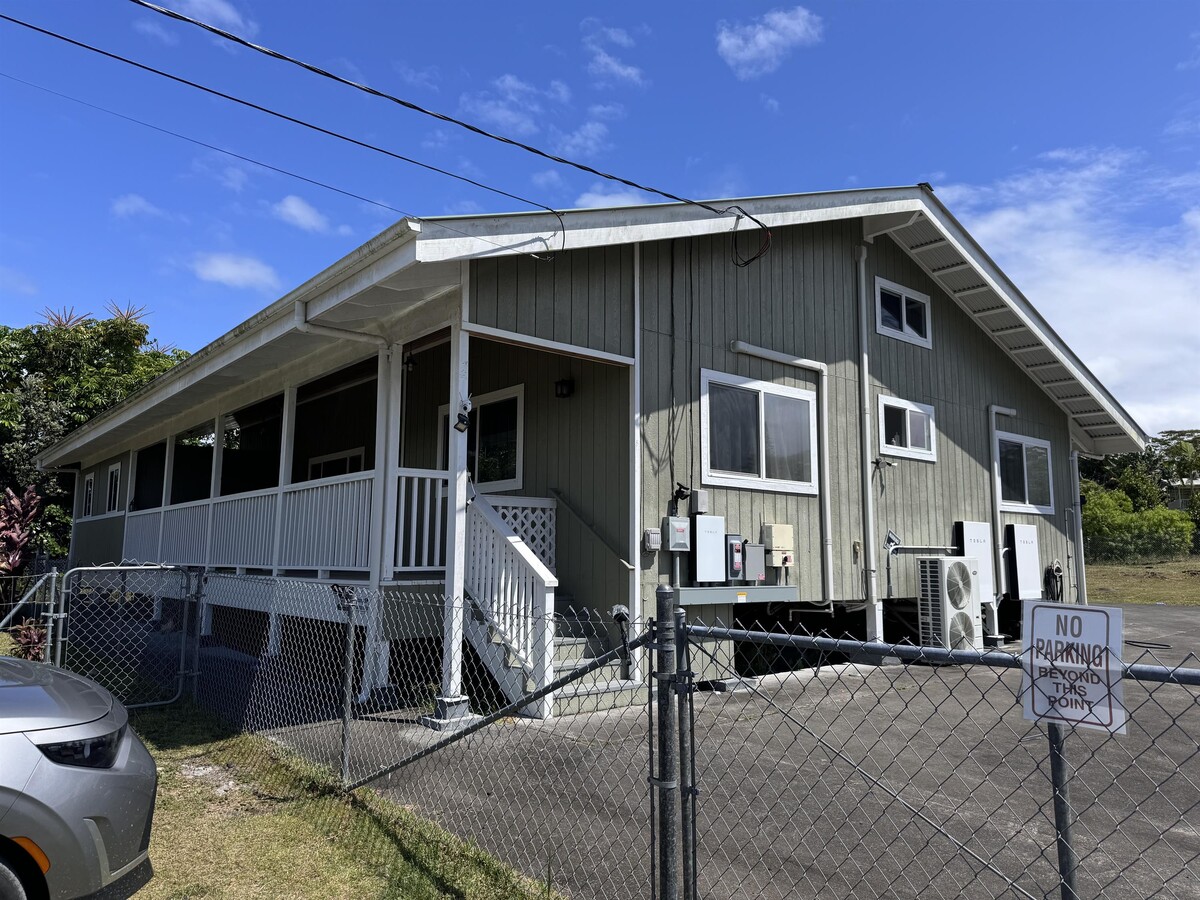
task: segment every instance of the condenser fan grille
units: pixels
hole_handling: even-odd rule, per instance
[[[959,612],[952,617],[949,624],[948,634],[950,649],[961,650],[968,650],[974,648],[975,638],[975,626],[970,616],[964,612]]]
[[[946,583],[945,587],[947,599],[955,610],[964,610],[971,600],[972,592],[972,578],[970,570],[964,563],[955,561],[946,568]]]

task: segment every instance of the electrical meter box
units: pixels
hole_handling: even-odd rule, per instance
[[[697,583],[723,583],[726,579],[725,548],[725,516],[697,515],[692,518],[693,530],[692,550],[693,572],[693,580]]]
[[[691,523],[687,517],[664,517],[662,525],[662,531],[665,536],[665,549],[671,552],[688,552],[691,548]]]
[[[746,581],[753,584],[765,583],[766,577],[765,549],[762,543],[754,543],[747,541],[743,546],[743,562],[744,576]]]
[[[738,534],[726,534],[725,539],[726,579],[732,582],[739,582],[744,580],[743,537]]]
[[[761,529],[761,541],[767,550],[782,551],[795,551],[794,527],[789,524],[762,524]]]

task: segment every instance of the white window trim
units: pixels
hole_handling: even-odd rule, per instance
[[[123,512],[121,498],[121,465],[119,462],[109,466],[107,470],[106,479],[105,513],[110,514],[116,512]],[[116,495],[114,505],[110,505],[110,500],[113,500],[111,487],[114,471],[116,475]]]
[[[890,396],[880,395],[878,415],[879,449],[880,454],[930,462],[937,462],[937,432],[934,406],[909,401]],[[919,448],[895,446],[886,442],[885,411],[888,406],[902,409],[908,412],[919,412],[928,416],[929,424],[930,448],[927,450]]]
[[[360,474],[365,471],[365,446],[308,458],[308,468],[309,480],[320,480],[312,477],[312,466],[343,458],[348,461],[356,457],[360,458],[362,463],[359,472],[350,474]],[[321,476],[325,477],[342,477],[340,476]]]
[[[1054,496],[1054,468],[1052,447],[1049,441],[1009,432],[996,431],[993,451],[996,462],[995,478],[996,482],[996,498],[1003,497],[1003,488],[1001,478],[1000,451],[999,445],[1001,440],[1018,443],[1024,447],[1033,446],[1044,448],[1047,452],[1047,460],[1050,501],[1049,507],[1020,502],[1000,500],[1000,511],[1005,512],[1049,515],[1055,513]],[[1023,471],[1025,478],[1025,496],[1029,497],[1028,482],[1028,467],[1023,458]]]
[[[89,473],[84,477],[83,492],[83,500],[81,508],[81,518],[88,518],[92,516],[94,509],[94,497],[95,473]]]
[[[932,347],[932,314],[930,296],[878,276],[875,277],[875,295],[876,329],[879,334],[929,349]],[[924,304],[927,336],[923,338],[905,329],[898,331],[885,326],[882,319],[881,291],[885,289],[900,295],[903,298],[915,300]]]
[[[516,474],[515,478],[487,483],[473,483],[475,489],[481,493],[497,493],[523,489],[524,453],[524,383],[485,394],[471,397],[472,408],[478,410],[488,404],[513,398],[517,398],[517,437]],[[449,427],[449,404],[444,404],[439,407],[439,420],[437,458],[440,462],[446,452],[446,443]],[[469,473],[473,479],[475,473]]]
[[[817,417],[816,392],[742,377],[708,369],[701,369],[701,431],[702,483],[710,485],[746,488],[752,490],[817,495],[819,481],[817,443]],[[763,430],[763,394],[768,393],[806,401],[809,406],[809,444],[812,463],[810,481],[800,482],[716,471],[710,466],[709,427],[709,384],[714,383],[754,390],[759,393],[758,409],[760,429],[760,470],[765,471],[766,439]]]

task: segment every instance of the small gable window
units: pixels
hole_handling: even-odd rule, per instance
[[[911,343],[927,348],[931,347],[930,300],[928,296],[877,276],[875,284],[877,323],[877,333]]]
[[[879,400],[880,410],[880,452],[885,455],[896,456],[932,462],[936,460],[934,408],[928,405],[916,403],[892,397],[881,396]]]

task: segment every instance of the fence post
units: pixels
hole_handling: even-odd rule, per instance
[[[47,650],[44,656],[44,661],[50,662],[50,650],[53,646],[53,663],[61,668],[63,660],[63,646],[65,634],[67,609],[66,607],[69,588],[68,580],[64,577],[62,587],[58,583],[57,567],[54,567],[51,578],[51,596],[49,608],[50,612],[47,640]],[[56,621],[58,625],[57,634],[54,628]],[[55,639],[52,643],[51,634]]]
[[[341,764],[340,769],[342,787],[350,785],[351,737],[351,727],[353,696],[353,677],[355,632],[354,613],[357,603],[354,588],[346,589],[338,605],[346,612],[346,619],[342,703],[341,742]]]
[[[695,845],[696,797],[693,744],[693,708],[694,674],[691,670],[686,611],[679,607],[674,614],[676,654],[676,690],[678,701],[680,811],[681,841],[681,871],[683,890],[683,900],[695,900],[697,894]]]
[[[55,642],[55,631],[57,587],[57,567],[53,568],[50,578],[50,590],[46,612],[42,614],[46,620],[46,636],[42,659],[42,663],[53,663],[58,654]]]
[[[1061,891],[1061,900],[1078,900],[1076,885],[1077,860],[1073,843],[1072,829],[1074,812],[1071,804],[1069,784],[1070,775],[1065,752],[1065,739],[1066,729],[1059,723],[1049,722],[1048,729],[1051,775],[1053,793],[1057,851]]]
[[[674,587],[661,585],[656,589],[656,666],[651,676],[657,681],[656,690],[658,737],[658,774],[653,780],[658,792],[659,823],[658,834],[659,881],[658,900],[678,900],[678,860],[679,808],[677,803],[679,746],[676,734],[675,700],[676,656],[674,618]]]

